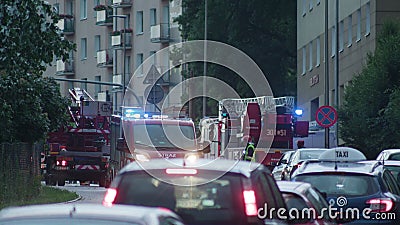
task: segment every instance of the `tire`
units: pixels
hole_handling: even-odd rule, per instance
[[[46,185],[51,186],[55,186],[56,185],[56,181],[50,178],[47,178],[46,181]]]
[[[59,180],[58,181],[58,186],[65,186],[65,179],[61,179]]]

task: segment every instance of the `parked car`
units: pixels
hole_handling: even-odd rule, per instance
[[[283,153],[281,157],[272,171],[272,174],[275,180],[282,180],[283,178],[283,172],[287,166],[294,152],[295,151],[287,151]]]
[[[385,149],[387,150],[382,150],[377,157],[376,160],[400,160],[400,149]]]
[[[291,180],[291,177],[295,170],[300,167],[300,166],[304,161],[318,159],[318,158],[321,154],[327,150],[328,149],[322,148],[303,148],[295,151],[288,164],[283,171],[283,177],[282,175],[283,180]]]
[[[360,224],[398,224],[400,216],[400,188],[392,174],[380,161],[367,161],[364,155],[359,151],[355,149],[343,147],[339,147],[327,151],[320,156],[319,161],[307,161],[298,170],[291,180],[295,181],[308,182],[319,190],[327,195],[327,200],[332,207],[346,213],[338,214],[337,222],[341,223]]]
[[[115,205],[108,207],[106,207],[100,204],[47,204],[43,205],[38,205],[14,207],[6,208],[0,211],[0,225],[54,225],[52,224],[64,225],[76,224],[83,225],[126,225],[130,224],[135,225],[184,225],[184,224],[180,217],[168,209],[162,208],[135,206]]]
[[[297,222],[295,224],[320,225],[332,225],[336,224],[335,220],[329,216],[326,210],[329,208],[328,204],[325,198],[318,190],[314,188],[311,184],[302,182],[282,181],[277,182],[279,188],[283,195],[288,211],[294,211],[299,213],[289,214],[297,217],[292,219]],[[309,211],[314,210],[312,211],[316,213],[305,213]]]
[[[276,212],[264,218],[258,217],[258,210],[266,204],[270,207],[279,208],[285,207],[284,201],[275,181],[266,167],[258,163],[243,161],[198,159],[189,163],[184,159],[156,159],[140,163],[134,162],[123,168],[113,181],[104,198],[103,205],[109,205],[120,204],[164,207],[175,211],[186,223],[191,225],[236,224],[240,225],[255,224],[286,224],[287,221],[279,220]]]
[[[400,160],[386,160],[382,162],[383,166],[390,171],[396,180],[399,185],[400,185]]]

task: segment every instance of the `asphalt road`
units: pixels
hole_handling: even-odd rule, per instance
[[[100,187],[97,185],[87,185],[71,184],[67,184],[64,186],[54,186],[54,187],[74,192],[81,196],[81,198],[73,202],[78,204],[81,203],[96,203],[101,204],[106,191],[106,188],[102,187]]]

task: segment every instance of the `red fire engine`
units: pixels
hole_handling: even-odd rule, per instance
[[[61,186],[65,185],[65,180],[90,181],[94,181],[98,182],[100,186],[107,186],[110,182],[109,160],[110,156],[109,140],[110,130],[109,124],[112,111],[111,103],[95,101],[85,90],[76,88],[69,91],[73,104],[68,110],[71,119],[69,125],[56,132],[49,133],[47,141],[49,149],[46,159],[46,170],[45,175],[46,183],[53,186],[57,183]]]
[[[200,123],[202,135],[201,141],[211,141],[211,153],[206,157],[222,157],[230,159],[239,160],[250,137],[251,137],[256,146],[256,161],[264,164],[272,169],[281,156],[282,152],[293,149],[293,138],[297,136],[306,137],[308,134],[308,121],[298,121],[294,114],[294,97],[290,96],[275,98],[268,96],[240,99],[224,99],[219,102],[219,118],[204,118]]]

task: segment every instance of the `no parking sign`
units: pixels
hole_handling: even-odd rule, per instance
[[[316,122],[321,126],[325,128],[333,126],[336,123],[337,119],[337,111],[331,106],[326,105],[324,106],[319,107],[316,113]]]

